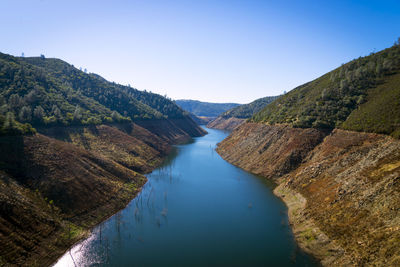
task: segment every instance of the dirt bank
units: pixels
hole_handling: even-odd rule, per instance
[[[330,266],[357,265],[396,266],[400,265],[400,193],[400,141],[384,135],[335,130],[331,133],[312,129],[296,129],[286,126],[269,126],[261,124],[247,123],[238,128],[218,146],[217,151],[228,161],[251,172],[273,179],[280,185],[274,190],[289,206],[289,216],[296,238],[304,249],[320,259],[323,265]]]
[[[232,131],[233,130],[238,126],[245,122],[247,120],[245,119],[241,119],[232,117],[228,118],[218,117],[217,118],[209,122],[207,125],[208,128],[212,128],[216,129]]]
[[[138,122],[144,126],[134,123],[92,126],[50,127],[38,130],[40,134],[29,136],[0,136],[0,201],[0,256],[0,266],[46,266],[51,264],[72,245],[87,234],[92,227],[124,207],[140,190],[146,180],[142,174],[149,172],[158,166],[169,152],[172,144],[189,140],[193,136],[202,136],[205,132],[191,121],[181,120],[159,120],[155,121]]]

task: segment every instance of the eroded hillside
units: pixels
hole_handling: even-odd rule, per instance
[[[215,119],[209,122],[207,125],[208,128],[212,128],[216,129],[232,131],[233,130],[238,126],[245,122],[245,119],[240,119],[232,117],[230,118],[224,118],[220,116]]]
[[[249,123],[241,126],[219,145],[217,151],[228,161],[251,172],[275,179],[279,185],[274,192],[284,199],[289,206],[289,215],[296,236],[303,248],[317,257],[326,265],[368,265],[395,266],[400,263],[400,251],[398,247],[400,235],[400,209],[400,141],[384,135],[335,130],[330,134],[312,129],[296,129],[286,126],[270,126]]]
[[[124,207],[132,197],[136,195],[146,180],[144,176],[98,153],[89,152],[75,145],[41,135],[32,136],[1,138],[2,151],[1,156],[2,169],[1,192],[2,207],[0,244],[3,263],[28,266],[37,265],[48,265],[60,255],[71,245],[86,234],[88,229],[116,211]]]
[[[49,265],[70,246],[88,233],[89,229],[126,205],[140,190],[147,179],[141,174],[149,172],[159,165],[171,149],[171,144],[187,141],[198,132],[194,128],[190,133],[184,132],[181,128],[191,129],[184,120],[173,123],[168,120],[160,120],[169,126],[159,125],[160,121],[145,120],[147,129],[134,123],[106,125],[37,128],[42,134],[19,136],[0,136],[1,189],[0,194],[2,212],[0,233],[1,263],[26,266],[39,265]],[[174,123],[180,123],[179,127]]]
[[[278,185],[274,192],[284,200],[289,209],[289,216],[295,236],[301,247],[319,259],[324,266],[400,266],[400,154],[398,98],[400,90],[399,78],[400,60],[400,44],[396,43],[393,47],[363,58],[357,59],[311,82],[298,87],[275,101],[253,116],[252,123],[245,123],[234,130],[217,148],[218,153],[228,161],[244,169],[276,181]]]

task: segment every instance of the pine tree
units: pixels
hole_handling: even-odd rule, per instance
[[[114,122],[116,122],[120,120],[121,116],[118,112],[114,111],[111,113],[111,116]]]
[[[1,116],[2,114],[6,114],[9,110],[9,106],[6,104],[4,104],[0,106],[0,112]]]
[[[35,107],[33,114],[34,112],[34,118],[39,121],[43,121],[43,119],[45,115],[45,113],[42,107],[40,106],[36,106],[38,107]]]
[[[27,122],[31,121],[32,117],[32,112],[30,107],[28,106],[23,106],[20,111],[19,116],[19,120],[22,122]]]
[[[53,105],[52,110],[52,114],[58,119],[60,119],[62,117],[60,109],[55,105]]]
[[[15,125],[15,118],[14,113],[10,112],[9,111],[6,115],[6,117],[3,125],[3,129],[9,129],[14,127]]]
[[[76,121],[80,121],[82,117],[81,110],[79,106],[80,105],[77,105],[74,112],[73,117],[74,120]]]
[[[20,107],[21,101],[20,96],[16,94],[12,94],[9,99],[9,105],[11,109],[15,109],[19,107]]]

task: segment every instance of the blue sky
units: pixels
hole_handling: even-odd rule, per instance
[[[37,56],[56,57],[100,75],[111,81],[131,85],[142,90],[146,89],[176,99],[195,99],[212,102],[230,102],[247,103],[263,96],[276,95],[316,78],[350,60],[390,46],[400,35],[400,1],[306,1],[246,1],[224,0],[174,1],[130,1],[116,0],[111,1],[1,0],[1,23],[0,52],[20,56],[23,51],[26,56]]]

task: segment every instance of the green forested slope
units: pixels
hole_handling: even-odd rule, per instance
[[[29,125],[19,123],[28,123],[34,126],[39,125],[48,125],[95,124],[126,121],[140,119],[169,118],[177,118],[186,116],[183,110],[170,100],[159,95],[147,92],[142,92],[133,88],[112,83],[95,74],[88,74],[77,69],[72,65],[58,59],[48,59],[40,57],[28,58],[15,57],[0,53],[0,124],[2,132],[29,132]]]
[[[356,59],[330,72],[315,80],[298,87],[278,99],[253,116],[252,121],[272,124],[279,123],[287,123],[295,127],[332,128],[343,128],[351,130],[377,132],[389,134],[398,135],[400,112],[395,112],[398,108],[398,101],[394,103],[400,89],[398,75],[400,68],[400,46],[398,42],[394,46],[374,54]]]
[[[252,117],[253,115],[261,110],[267,105],[274,101],[274,100],[278,98],[278,96],[274,96],[270,97],[266,97],[258,99],[248,104],[241,105],[233,108],[223,113],[221,116],[225,118],[229,118],[232,117],[244,119]]]
[[[145,91],[140,91],[134,88],[117,84],[112,82],[110,83],[100,76],[95,74],[87,74],[77,69],[63,61],[58,59],[49,59],[43,60],[40,58],[35,57],[33,58],[24,58],[24,60],[36,66],[43,67],[53,76],[61,79],[66,82],[71,83],[73,87],[80,88],[83,84],[83,89],[84,94],[97,100],[105,105],[109,104],[104,99],[105,97],[117,95],[118,99],[120,93],[122,98],[128,98],[128,100],[132,101],[132,99],[140,101],[142,103],[133,103],[136,105],[145,104],[166,116],[171,117],[182,117],[183,111],[169,99],[160,95]],[[89,90],[95,88],[101,89],[97,91]],[[121,105],[125,105],[122,101]],[[121,101],[119,98],[117,101]],[[151,112],[148,109],[147,112]]]
[[[342,125],[341,128],[348,130],[352,130],[370,132],[389,134],[398,138],[400,137],[400,73],[387,76],[382,84],[378,85],[377,87],[370,90],[367,97],[367,101],[354,110]]]

